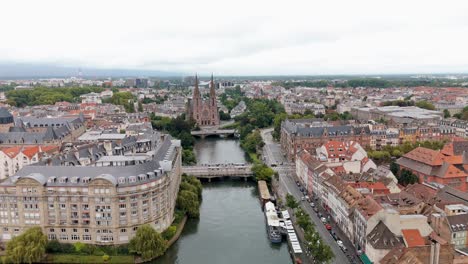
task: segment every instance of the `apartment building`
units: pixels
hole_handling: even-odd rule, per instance
[[[2,226],[0,237],[3,241],[7,241],[30,227],[40,226],[49,239],[55,239],[64,243],[80,242],[89,244],[110,245],[128,243],[140,225],[149,224],[159,231],[165,230],[172,223],[177,194],[181,177],[181,146],[179,140],[173,140],[169,135],[161,135],[151,150],[144,155],[152,157],[145,162],[110,164],[103,166],[60,164],[41,163],[24,167],[13,176],[0,183],[0,222]],[[92,153],[96,160],[106,153]],[[132,156],[118,155],[119,159],[130,159]]]

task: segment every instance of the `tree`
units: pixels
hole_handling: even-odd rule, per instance
[[[182,161],[183,165],[192,165],[196,164],[196,157],[192,149],[183,149],[182,156]]]
[[[198,218],[199,216],[199,211],[200,203],[198,199],[198,195],[196,193],[186,190],[180,190],[177,199],[177,208],[186,212],[189,217],[194,218]]]
[[[256,164],[252,167],[252,171],[257,181],[262,180],[269,182],[271,182],[271,179],[275,172],[274,171],[274,170],[264,164]]]
[[[335,257],[334,254],[329,245],[325,244],[324,243],[321,239],[320,241],[322,242],[318,244],[318,248],[316,252],[315,250],[315,260],[319,263],[330,263],[334,258]]]
[[[162,234],[163,238],[167,240],[173,239],[171,238],[176,234],[177,230],[177,227],[174,225],[172,225],[168,227]]]
[[[408,184],[412,184],[420,182],[419,181],[419,179],[415,174],[408,170],[404,169],[400,172],[400,174],[398,178],[398,183],[402,184],[403,186],[407,186]]]
[[[40,227],[35,227],[28,229],[20,235],[15,237],[7,243],[6,255],[7,259],[8,259],[15,263],[27,263],[40,262],[45,253],[47,242],[47,238]]]
[[[286,197],[286,206],[292,209],[298,208],[299,204],[291,194],[287,194]]]
[[[264,144],[259,130],[257,130],[253,132],[248,134],[242,141],[241,139],[241,146],[246,152],[251,153],[255,153],[257,148],[258,147],[262,147]]]
[[[399,166],[396,162],[392,162],[390,165],[390,170],[394,175],[398,175],[399,170]]]
[[[429,110],[435,110],[435,106],[431,103],[427,101],[418,101],[420,102],[416,102],[415,106],[416,104],[417,107]]]
[[[220,120],[230,120],[231,118],[230,114],[228,113],[223,112],[225,111],[221,111],[219,112],[220,118]]]
[[[448,109],[445,109],[443,110],[444,118],[450,118],[451,116],[451,115]]]
[[[144,261],[148,261],[157,257],[163,255],[167,248],[167,243],[161,235],[160,233],[159,233],[149,225],[146,224],[139,227],[135,236],[129,243],[129,250],[131,253],[135,253],[141,256]]]
[[[138,112],[143,112],[144,111],[143,106],[141,102],[138,102]]]

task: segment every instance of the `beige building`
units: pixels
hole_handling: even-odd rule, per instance
[[[0,241],[7,241],[30,227],[40,226],[50,239],[57,239],[61,242],[77,242],[107,245],[128,243],[135,234],[138,227],[143,224],[149,224],[159,231],[165,230],[173,220],[174,209],[181,177],[181,148],[179,140],[172,140],[170,136],[162,136],[151,154],[152,159],[142,164],[126,166],[57,166],[35,165],[27,166],[0,184]]]

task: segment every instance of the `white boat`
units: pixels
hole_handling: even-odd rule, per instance
[[[268,236],[271,242],[274,243],[280,243],[282,242],[282,238],[280,230],[280,223],[277,212],[273,203],[272,202],[269,202],[265,203],[265,216],[267,224],[267,230]]]

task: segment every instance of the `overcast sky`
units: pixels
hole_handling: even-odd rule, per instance
[[[316,1],[312,0],[300,1],[219,0],[157,1],[118,1],[88,0],[70,1],[34,0],[30,1],[8,0],[0,2],[0,62],[49,63],[62,66],[138,69],[170,71],[190,73],[196,72],[203,73],[212,72],[225,75],[340,74],[425,73],[468,72],[468,1],[398,0],[386,1],[372,0]]]

